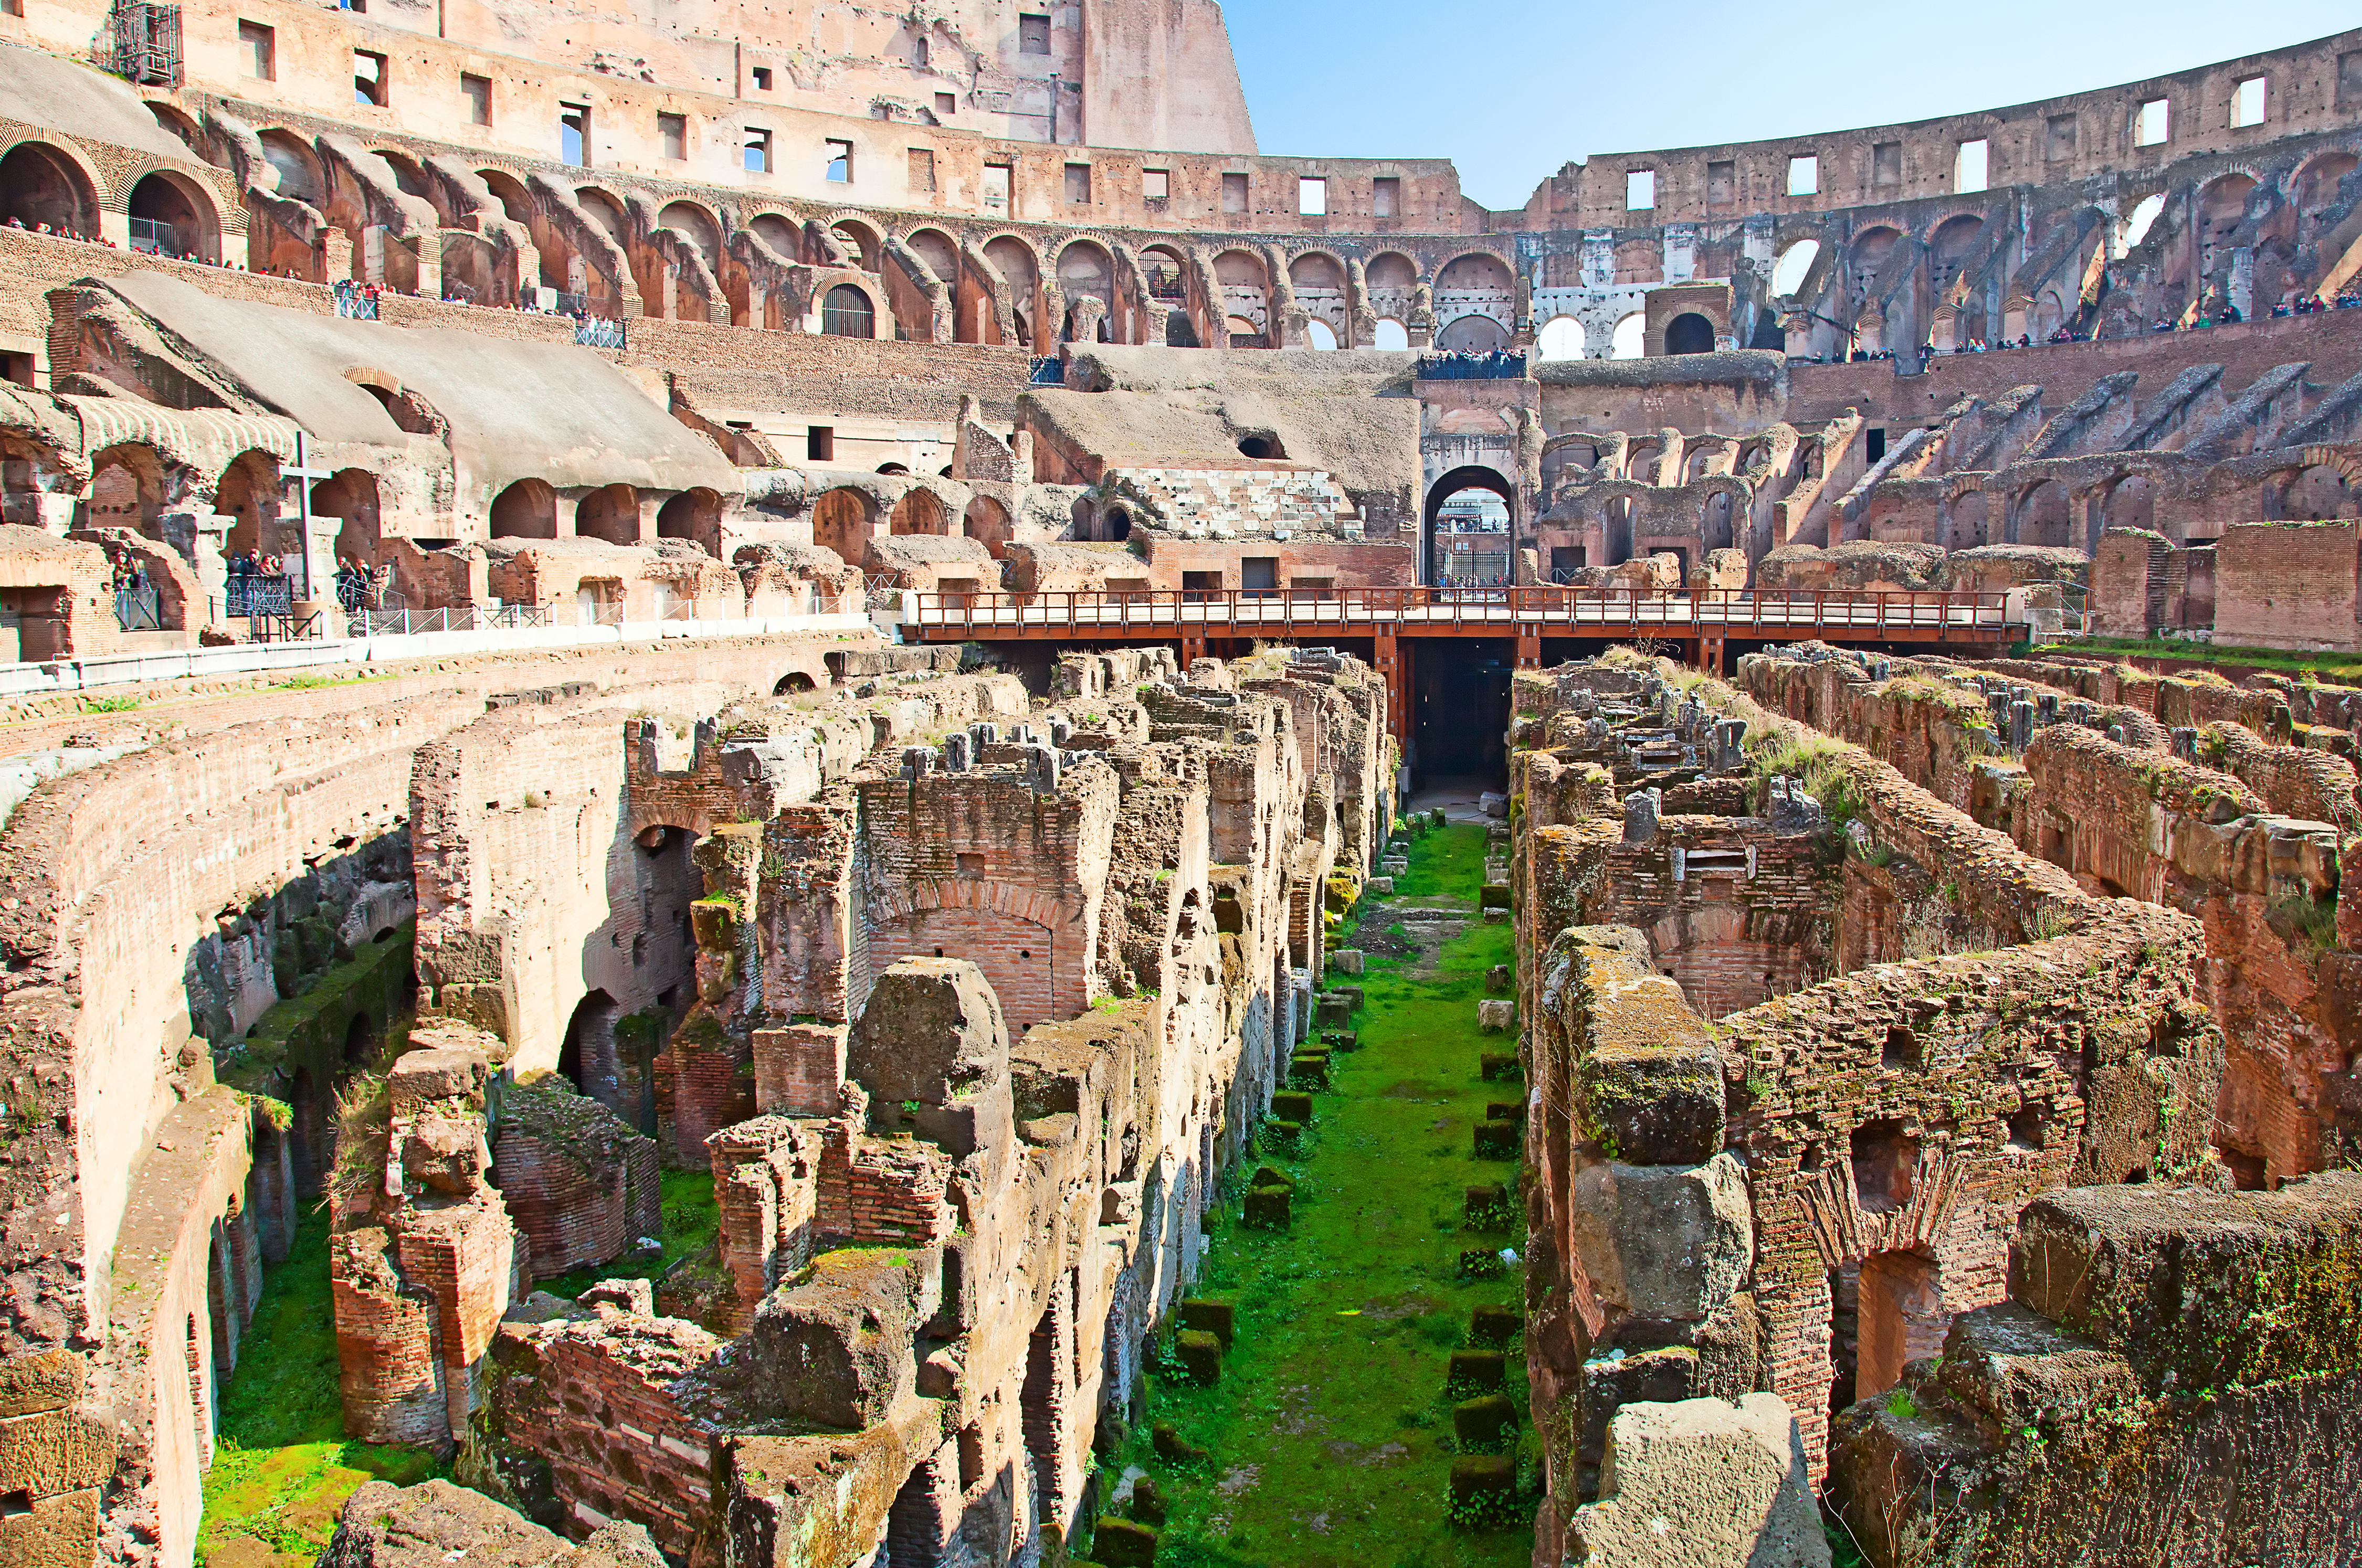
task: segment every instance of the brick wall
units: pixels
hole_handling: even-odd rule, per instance
[[[2214,630],[2217,642],[2236,646],[2345,649],[2356,647],[2357,525],[2350,523],[2239,524],[2226,529],[2216,548]]]

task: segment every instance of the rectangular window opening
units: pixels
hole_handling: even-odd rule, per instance
[[[1789,160],[1787,193],[1791,196],[1817,194],[1818,189],[1816,155],[1793,156]]]
[[[1400,215],[1401,206],[1400,190],[1401,182],[1399,177],[1377,177],[1373,181],[1373,215],[1378,217],[1393,217]]]
[[[807,428],[807,460],[825,462],[833,460],[833,428],[829,426],[811,425]]]
[[[948,118],[956,114],[956,97],[953,93],[941,92],[934,94],[934,102],[935,113],[939,118]]]
[[[1067,163],[1064,171],[1064,192],[1066,204],[1087,205],[1091,201],[1091,166],[1087,163]]]
[[[2237,82],[2233,95],[2230,125],[2234,129],[2263,125],[2268,117],[2268,78],[2259,75]]]
[[[657,117],[661,155],[666,160],[681,161],[687,159],[686,115],[658,112]]]
[[[909,187],[914,193],[932,193],[937,189],[933,151],[930,149],[915,148],[908,149]]]
[[[1142,173],[1142,194],[1145,201],[1161,202],[1170,200],[1170,171],[1162,169],[1143,169]]]
[[[1902,182],[1902,145],[1899,141],[1872,144],[1872,187],[1899,187]]]
[[[1652,211],[1656,204],[1655,184],[1655,171],[1651,170],[1635,170],[1627,171],[1626,211]]]
[[[389,102],[387,57],[381,53],[358,50],[353,52],[355,103],[384,107]]]
[[[1873,464],[1882,460],[1886,451],[1886,430],[1882,427],[1871,427],[1866,432],[1867,460]]]
[[[2135,128],[2135,145],[2140,147],[2158,145],[2169,140],[2170,133],[2169,99],[2160,98],[2143,103],[2137,112]]]
[[[772,172],[772,131],[759,127],[746,127],[744,147],[744,168],[747,172],[767,173]],[[839,177],[832,173],[831,179]]]
[[[931,55],[929,39],[922,34],[914,39],[911,52],[911,63],[915,69],[924,69],[929,66]]]
[[[488,77],[462,73],[460,80],[461,95],[468,113],[468,123],[477,126],[491,125],[491,83]]]
[[[850,183],[853,180],[853,145],[849,139],[828,138],[823,141],[826,154],[825,177],[827,182],[836,183]]]
[[[2362,108],[2362,50],[2341,54],[2338,58],[2335,95],[2336,105],[2340,110]]]
[[[1299,215],[1326,215],[1328,209],[1328,182],[1325,178],[1305,177],[1298,180],[1299,192],[1298,209]]]
[[[270,26],[242,20],[238,24],[238,37],[241,62],[246,75],[254,80],[275,80],[275,32]]]
[[[1222,174],[1222,211],[1227,214],[1242,214],[1247,212],[1249,204],[1249,176],[1242,172]]]
[[[1981,138],[1959,143],[1956,159],[1955,191],[1961,193],[1979,193],[1988,189],[1990,146],[1989,139]]]
[[[1047,55],[1051,53],[1051,17],[1045,14],[1021,14],[1019,20],[1020,53],[1029,55]]]
[[[773,79],[773,72],[771,68],[765,66],[756,66],[752,68],[751,74],[753,84],[756,91],[767,92],[772,90]]]
[[[1709,205],[1727,206],[1736,203],[1735,160],[1716,160],[1707,164],[1706,200]]]
[[[1011,204],[1013,186],[1013,168],[1008,162],[989,162],[983,166],[982,200],[986,210],[1007,213]]]
[[[560,161],[569,166],[585,167],[590,166],[590,112],[588,105],[561,103],[560,142]]]

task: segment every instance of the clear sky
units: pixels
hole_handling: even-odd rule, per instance
[[[2244,0],[2229,6],[2175,0],[2023,0],[1828,6],[1685,0],[1597,6],[1541,0],[1225,0],[1226,17],[1262,152],[1334,157],[1444,157],[1458,164],[1466,194],[1494,209],[1522,207],[1538,183],[1566,162],[1594,154],[1749,140],[1933,117],[2105,87],[2315,39],[2362,24],[2355,0]]]

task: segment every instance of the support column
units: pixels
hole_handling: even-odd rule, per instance
[[[1406,672],[1398,636],[1392,630],[1382,630],[1374,637],[1374,661],[1375,668],[1386,686],[1388,723],[1390,731],[1399,742],[1407,737],[1407,699]]]
[[[1539,635],[1520,635],[1517,640],[1516,667],[1522,669],[1540,668],[1541,662],[1541,640]]]
[[[1185,675],[1196,660],[1207,657],[1207,638],[1202,631],[1184,631],[1180,637],[1181,646],[1180,654],[1182,670]]]

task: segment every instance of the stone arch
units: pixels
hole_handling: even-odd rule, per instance
[[[1417,262],[1408,255],[1400,251],[1390,250],[1381,252],[1370,259],[1364,269],[1365,285],[1372,291],[1400,291],[1407,294],[1418,288],[1420,273]]]
[[[822,492],[814,502],[812,532],[814,544],[832,550],[850,566],[859,567],[864,563],[868,540],[875,536],[879,520],[877,501],[867,491],[849,486],[841,486]]]
[[[829,221],[830,231],[847,245],[862,271],[875,273],[879,271],[882,245],[881,232],[874,222],[863,215],[844,215],[832,217]]]
[[[2290,184],[2301,219],[2312,226],[2323,213],[2339,203],[2343,181],[2357,167],[2357,154],[2345,149],[2330,149],[2316,154],[2300,164]]]
[[[1901,229],[1887,224],[1875,224],[1855,236],[1847,248],[1847,298],[1857,312],[1868,303],[1870,288],[1897,245],[1905,242]]]
[[[219,216],[211,194],[197,182],[175,171],[158,170],[142,176],[131,188],[127,204],[128,215],[133,220],[133,248],[154,248],[170,255],[193,254],[207,263],[220,260]],[[143,225],[148,226],[149,246],[141,246]],[[160,226],[171,237],[167,241],[154,226]]]
[[[910,535],[944,536],[951,532],[942,500],[925,488],[914,488],[895,505],[889,516],[889,534],[897,536]]]
[[[1644,311],[1636,309],[1618,318],[1614,326],[1610,357],[1618,359],[1642,359],[1646,354],[1646,318]]]
[[[159,534],[158,518],[166,502],[171,477],[165,463],[154,448],[142,443],[127,442],[101,449],[90,458],[91,480],[85,490],[83,525],[93,528],[117,527],[141,532],[152,537]]]
[[[1328,250],[1315,249],[1297,254],[1288,264],[1288,277],[1298,308],[1306,313],[1308,328],[1325,326],[1331,337],[1325,345],[1314,339],[1312,348],[1333,348],[1352,342],[1352,328],[1347,269],[1341,259]]]
[[[144,105],[160,127],[182,142],[199,161],[211,161],[204,154],[205,138],[202,128],[194,118],[175,105],[149,99]]]
[[[962,520],[962,531],[966,536],[979,540],[995,559],[1002,559],[1012,534],[1009,511],[998,500],[988,496],[976,496],[969,502]]]
[[[753,216],[745,226],[783,262],[795,265],[800,261],[800,228],[794,218],[776,212],[763,212]]]
[[[1983,545],[1988,542],[1988,513],[1987,499],[1982,490],[1968,489],[1953,496],[1945,513],[1943,543],[1948,550],[1959,550]]]
[[[482,181],[509,220],[531,226],[538,215],[537,204],[523,182],[507,171],[495,167],[488,167],[475,171],[477,177]]]
[[[1042,271],[1040,258],[1031,242],[1013,233],[1002,232],[987,239],[981,248],[985,259],[998,271],[1008,288],[1019,342],[1029,347],[1039,347],[1043,341],[1035,318]]]
[[[1769,291],[1774,298],[1794,295],[1803,287],[1821,250],[1821,240],[1816,237],[1806,237],[1794,239],[1779,249],[1771,274]]]
[[[821,301],[820,329],[821,335],[861,338],[876,338],[879,321],[886,316],[867,290],[849,281],[833,285]]]
[[[958,245],[944,229],[933,226],[922,226],[911,231],[902,243],[926,264],[945,286],[957,287],[960,271]]]
[[[1585,337],[1583,324],[1576,315],[1562,315],[1551,318],[1537,336],[1534,359],[1542,362],[1584,358]]]
[[[292,510],[283,505],[278,455],[259,448],[242,452],[225,468],[215,485],[215,512],[235,518],[224,546],[226,555],[252,552],[264,555],[289,553],[281,548],[280,522]]]
[[[718,273],[722,263],[722,228],[719,219],[704,204],[686,199],[675,199],[661,208],[657,215],[658,226],[669,229],[688,238],[704,259],[708,267]]]
[[[1214,258],[1213,271],[1221,296],[1220,310],[1232,348],[1263,348],[1275,346],[1275,336],[1270,315],[1270,279],[1264,258],[1242,247],[1224,250]]]
[[[277,193],[282,196],[307,203],[316,208],[325,206],[326,183],[324,169],[316,151],[307,138],[283,127],[270,127],[257,133],[265,160],[278,174]]]
[[[315,516],[334,516],[343,520],[334,549],[338,557],[376,566],[381,546],[378,476],[361,469],[344,469],[315,485],[310,506]]]
[[[1478,353],[1496,351],[1509,347],[1509,333],[1490,315],[1473,313],[1452,318],[1438,334],[1435,341],[1436,349],[1446,352]]]
[[[552,487],[537,478],[525,478],[510,484],[494,500],[489,513],[489,536],[493,538],[521,538],[551,539],[557,536],[556,508],[557,500]]]
[[[675,539],[695,544],[708,555],[721,558],[721,499],[718,492],[701,486],[679,492],[667,500],[659,510],[657,524],[658,539]]]
[[[1410,347],[1407,329],[1403,322],[1391,316],[1382,316],[1375,322],[1372,346],[1374,349],[1400,352],[1408,351]]]
[[[1715,343],[1714,326],[1710,319],[1698,312],[1684,312],[1673,317],[1666,326],[1665,351],[1668,356],[1693,355],[1713,352]]]
[[[577,204],[587,216],[618,246],[628,248],[632,239],[632,226],[626,207],[622,199],[599,185],[586,184],[576,188]]]
[[[100,232],[98,193],[101,182],[72,151],[45,141],[28,139],[14,144],[0,159],[0,224],[14,218],[29,230],[45,224],[53,231],[94,238]]]
[[[1942,221],[1929,233],[1928,248],[1929,288],[1932,294],[1939,299],[1948,296],[1955,286],[1984,231],[1984,219],[1976,214],[1959,214]]]
[[[590,491],[576,501],[573,531],[578,536],[594,538],[620,546],[640,543],[640,522],[638,494],[632,485],[615,482]]]
[[[2151,529],[2155,527],[2156,485],[2143,474],[2129,474],[2118,478],[2108,486],[2101,503],[2105,527]]]
[[[2198,265],[2200,283],[2212,280],[2229,260],[2228,251],[2245,222],[2246,204],[2259,183],[2252,174],[2232,170],[2217,176],[2201,186],[2193,197],[2199,250]]]
[[[2301,469],[2290,479],[2280,500],[2281,517],[2290,520],[2339,520],[2357,517],[2356,489],[2338,467],[2326,463],[2316,463]]]
[[[1059,250],[1056,264],[1056,277],[1067,308],[1066,319],[1061,326],[1061,339],[1071,342],[1082,317],[1080,301],[1094,297],[1101,304],[1094,332],[1094,341],[1112,341],[1111,319],[1115,300],[1113,259],[1105,248],[1092,239],[1076,239]]]
[[[1503,539],[1505,550],[1510,548],[1518,532],[1520,517],[1517,486],[1512,480],[1496,469],[1481,464],[1462,466],[1445,473],[1429,485],[1425,501],[1422,547],[1424,579],[1430,583],[1440,580],[1440,564],[1437,557],[1437,521],[1445,502],[1468,490],[1486,491],[1498,497],[1507,508],[1510,525]]]

